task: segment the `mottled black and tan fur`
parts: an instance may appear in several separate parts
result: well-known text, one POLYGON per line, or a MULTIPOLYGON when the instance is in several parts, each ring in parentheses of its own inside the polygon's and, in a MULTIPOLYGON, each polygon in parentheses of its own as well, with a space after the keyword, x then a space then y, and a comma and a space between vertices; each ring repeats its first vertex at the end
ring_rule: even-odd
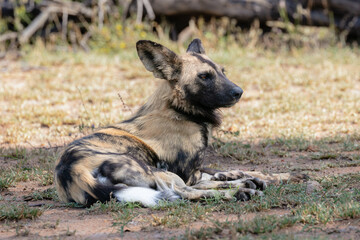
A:
POLYGON ((146 206, 152 206, 162 199, 171 201, 178 198, 197 199, 219 195, 229 199, 235 197, 241 200, 247 200, 252 194, 261 194, 261 190, 265 188, 266 181, 270 181, 289 178, 289 174, 266 175, 256 172, 243 172, 239 171, 219 172, 209 169, 202 169, 204 151, 208 145, 212 127, 218 127, 221 121, 218 109, 224 107, 229 107, 237 103, 241 96, 243 91, 226 77, 223 68, 216 64, 207 57, 200 40, 196 39, 190 43, 186 54, 180 56, 161 45, 150 41, 139 41, 136 45, 138 54, 146 69, 153 73, 155 77, 164 79, 161 85, 145 104, 138 111, 131 119, 100 130, 92 134, 72 142, 65 150, 57 163, 55 173, 55 182, 60 199, 65 202, 76 202, 85 205, 89 205, 99 200, 103 202, 115 198, 119 201, 137 201, 146 206))

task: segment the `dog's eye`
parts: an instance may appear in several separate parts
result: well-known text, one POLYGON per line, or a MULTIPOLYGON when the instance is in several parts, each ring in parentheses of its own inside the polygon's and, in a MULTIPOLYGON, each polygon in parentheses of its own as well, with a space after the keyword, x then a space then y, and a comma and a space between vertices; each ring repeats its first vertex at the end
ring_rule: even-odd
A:
POLYGON ((211 77, 212 76, 208 73, 201 73, 203 74, 199 74, 198 77, 203 80, 209 80, 211 77))

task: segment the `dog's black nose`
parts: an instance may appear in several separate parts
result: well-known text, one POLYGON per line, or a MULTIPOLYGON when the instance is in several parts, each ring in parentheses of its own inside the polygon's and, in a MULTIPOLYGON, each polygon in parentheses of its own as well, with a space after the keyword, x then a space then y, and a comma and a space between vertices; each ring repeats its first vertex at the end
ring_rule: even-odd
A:
POLYGON ((230 93, 233 98, 236 99, 240 99, 241 95, 242 97, 243 91, 240 87, 236 87, 232 89, 230 93))

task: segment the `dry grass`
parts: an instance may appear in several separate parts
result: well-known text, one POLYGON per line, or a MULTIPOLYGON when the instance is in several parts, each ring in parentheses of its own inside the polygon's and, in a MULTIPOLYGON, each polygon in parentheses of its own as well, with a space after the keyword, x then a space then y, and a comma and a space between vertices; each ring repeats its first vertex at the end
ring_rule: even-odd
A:
MULTIPOLYGON (((314 51, 275 52, 261 50, 237 48, 225 52, 210 48, 207 53, 214 60, 226 66, 228 77, 244 89, 245 93, 240 103, 230 109, 223 109, 224 117, 223 130, 239 131, 238 139, 256 139, 282 137, 297 137, 316 138, 343 135, 350 135, 359 132, 360 98, 360 58, 358 49, 342 48, 321 49, 314 51)), ((0 143, 16 146, 29 142, 35 146, 63 143, 67 142, 70 136, 79 132, 79 128, 96 127, 123 120, 128 117, 131 113, 118 97, 118 92, 126 104, 133 112, 153 92, 160 80, 154 80, 137 59, 134 48, 130 51, 113 56, 106 56, 92 53, 86 54, 50 53, 37 49, 27 54, 25 60, 14 62, 3 62, 0 74, 0 105, 2 109, 2 117, 0 123, 2 127, 0 143)))

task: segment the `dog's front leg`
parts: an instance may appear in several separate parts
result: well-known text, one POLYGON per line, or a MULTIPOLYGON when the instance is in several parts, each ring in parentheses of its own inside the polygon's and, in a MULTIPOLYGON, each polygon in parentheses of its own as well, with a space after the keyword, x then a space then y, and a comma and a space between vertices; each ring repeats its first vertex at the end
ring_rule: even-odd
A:
POLYGON ((203 179, 194 185, 192 187, 196 189, 200 189, 204 190, 209 189, 229 189, 233 188, 234 189, 243 188, 247 188, 255 190, 263 190, 267 187, 266 182, 256 178, 247 179, 249 178, 242 178, 244 179, 240 179, 228 181, 218 181, 203 179))
POLYGON ((245 201, 250 200, 252 196, 256 195, 260 196, 264 194, 260 191, 248 188, 240 188, 242 187, 227 189, 195 189, 197 188, 187 186, 178 188, 176 185, 174 188, 175 192, 185 199, 194 200, 199 200, 205 198, 210 198, 218 196, 220 196, 224 199, 229 200, 236 198, 234 199, 241 201, 245 201))
POLYGON ((224 181, 230 181, 242 179, 249 180, 254 180, 262 184, 266 187, 267 184, 278 184, 282 182, 298 182, 307 179, 309 177, 305 174, 297 173, 284 173, 268 174, 256 171, 241 171, 239 170, 223 171, 207 168, 201 168, 202 176, 201 180, 224 181))
POLYGON ((201 178, 194 187, 200 189, 226 188, 235 187, 247 188, 263 190, 267 187, 267 182, 257 176, 253 176, 246 173, 238 170, 226 171, 227 172, 209 168, 201 168, 201 178))

